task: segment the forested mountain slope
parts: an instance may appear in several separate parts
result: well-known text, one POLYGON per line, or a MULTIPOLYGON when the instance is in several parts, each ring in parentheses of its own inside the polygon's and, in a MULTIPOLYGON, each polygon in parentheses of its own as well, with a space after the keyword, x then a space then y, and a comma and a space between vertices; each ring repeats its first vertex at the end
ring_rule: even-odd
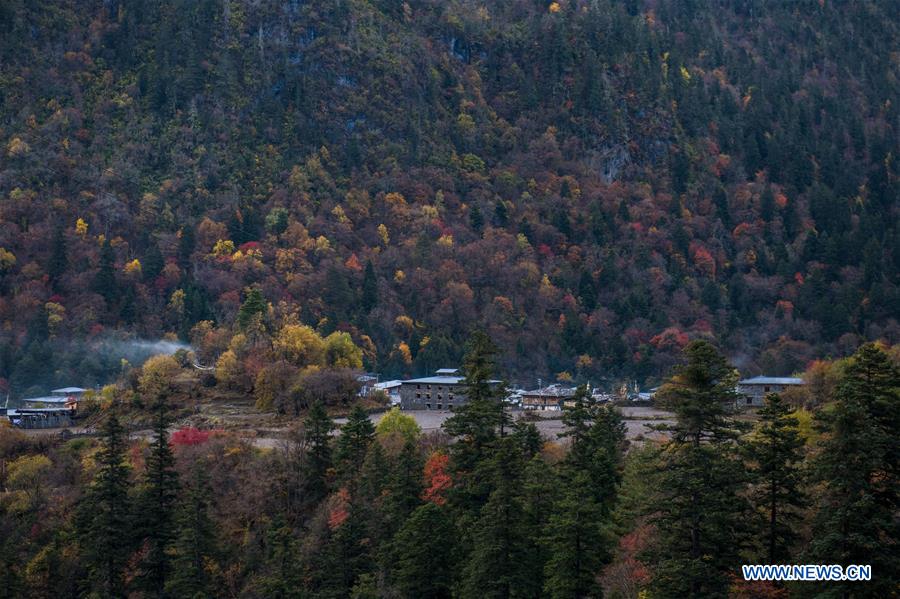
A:
MULTIPOLYGON (((230 328, 250 288, 258 288, 277 314, 293 312, 320 331, 347 330, 364 350, 368 367, 393 376, 456 363, 471 325, 482 324, 504 349, 504 371, 513 377, 556 376, 653 379, 665 373, 689 338, 713 337, 746 372, 789 373, 815 357, 850 353, 864 337, 900 341, 900 237, 898 12, 892 2, 610 1, 301 1, 129 0, 35 2, 8 0, 0 4, 0 354, 0 373, 18 393, 39 382, 106 378, 119 368, 117 355, 72 340, 103 340, 124 335, 155 339, 169 332, 194 342, 212 327, 230 328)), ((225 348, 208 346, 209 359, 225 348)))

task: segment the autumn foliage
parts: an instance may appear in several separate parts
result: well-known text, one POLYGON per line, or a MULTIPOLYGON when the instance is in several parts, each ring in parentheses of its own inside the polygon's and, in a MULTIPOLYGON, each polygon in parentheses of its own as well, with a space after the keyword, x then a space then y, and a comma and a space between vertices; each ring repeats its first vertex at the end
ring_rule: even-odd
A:
POLYGON ((442 452, 434 452, 429 458, 425 464, 424 469, 424 475, 425 487, 422 494, 423 501, 431 502, 437 505, 444 505, 446 502, 446 492, 451 488, 453 483, 452 479, 448 473, 449 456, 442 452))

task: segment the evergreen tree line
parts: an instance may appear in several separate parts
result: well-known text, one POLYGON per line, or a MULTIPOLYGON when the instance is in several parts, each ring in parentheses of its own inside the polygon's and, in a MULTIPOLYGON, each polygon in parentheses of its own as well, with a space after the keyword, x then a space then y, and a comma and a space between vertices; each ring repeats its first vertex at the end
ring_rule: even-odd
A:
MULTIPOLYGON (((464 362, 469 401, 447 420, 440 434, 422 435, 408 417, 394 415, 376 429, 363 409, 357 406, 339 429, 320 403, 313 406, 292 438, 273 451, 242 449, 226 440, 221 452, 208 440, 185 448, 172 442, 164 394, 147 399, 155 414, 154 438, 136 454, 114 410, 105 421, 99 451, 77 454, 83 462, 93 462, 94 479, 81 486, 72 515, 52 530, 41 530, 41 510, 52 509, 48 492, 22 491, 33 500, 31 511, 2 496, 0 524, 9 535, 0 545, 0 596, 312 597, 632 597, 815 596, 892 596, 897 586, 897 413, 900 372, 882 347, 863 345, 845 367, 835 399, 816 415, 815 430, 806 430, 783 398, 770 394, 754 422, 733 412, 736 370, 706 341, 694 341, 658 396, 674 414, 671 423, 654 427, 660 438, 629 449, 623 417, 615 407, 595 402, 587 388, 580 387, 562 414, 564 430, 556 440, 543 439, 532 421, 513 420, 503 408, 504 388, 494 382, 497 349, 484 333, 471 337, 464 362), (872 582, 776 585, 739 580, 742 563, 872 564, 872 582)), ((4 486, 26 489, 17 475, 9 474, 4 486)), ((12 444, 3 444, 4 456, 16 451, 12 444)))

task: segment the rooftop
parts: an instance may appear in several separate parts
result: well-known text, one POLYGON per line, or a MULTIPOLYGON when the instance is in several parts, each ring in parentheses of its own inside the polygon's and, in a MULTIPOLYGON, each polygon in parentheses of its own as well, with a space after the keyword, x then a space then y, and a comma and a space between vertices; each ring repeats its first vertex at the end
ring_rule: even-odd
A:
POLYGON ((571 387, 564 387, 558 384, 554 384, 534 390, 523 391, 521 395, 530 396, 542 396, 565 397, 574 395, 576 389, 571 387))
POLYGON ((428 384, 442 384, 453 385, 458 384, 464 380, 464 377, 454 376, 433 376, 431 377, 427 377, 415 379, 404 380, 402 383, 414 383, 419 384, 423 383, 428 384))
MULTIPOLYGON (((419 384, 440 384, 453 385, 462 384, 465 379, 464 377, 456 376, 434 376, 428 377, 400 381, 406 385, 412 383, 419 384)), ((500 380, 489 380, 488 383, 497 384, 501 382, 500 380)))
POLYGON ((455 368, 442 368, 435 371, 436 375, 457 375, 459 371, 455 368))
POLYGON ((50 392, 53 394, 76 394, 85 392, 85 388, 75 387, 65 387, 63 388, 55 389, 50 392))
POLYGON ((741 385, 803 385, 804 383, 803 379, 791 377, 775 377, 757 376, 752 378, 740 380, 738 384, 741 385))
POLYGON ((399 380, 391 380, 377 383, 373 386, 377 389, 388 389, 397 387, 401 385, 403 381, 399 380))
POLYGON ((63 404, 67 402, 68 398, 63 396, 47 396, 28 398, 23 398, 20 402, 27 403, 35 403, 58 404, 63 404))

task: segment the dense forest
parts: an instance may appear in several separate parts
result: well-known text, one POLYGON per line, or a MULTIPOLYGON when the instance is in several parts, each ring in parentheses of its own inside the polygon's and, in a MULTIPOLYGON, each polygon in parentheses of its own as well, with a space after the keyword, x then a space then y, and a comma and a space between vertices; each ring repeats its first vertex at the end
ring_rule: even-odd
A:
POLYGON ((246 339, 232 340, 248 303, 267 319, 270 337, 286 325, 311 327, 320 338, 346 333, 362 353, 362 367, 391 377, 458 364, 473 324, 497 341, 503 373, 530 386, 538 376, 584 381, 662 381, 690 340, 712 339, 744 373, 786 374, 804 369, 813 358, 848 356, 865 340, 900 341, 900 179, 900 73, 898 13, 893 2, 613 0, 515 1, 337 0, 328 4, 265 0, 4 0, 0 9, 0 375, 14 397, 58 385, 107 383, 122 371, 123 342, 177 338, 196 346, 205 364, 219 360, 252 383, 260 368, 246 339))
POLYGON ((0 424, 0 597, 165 597, 194 599, 210 597, 406 599, 475 598, 680 598, 894 597, 900 583, 897 456, 900 449, 900 349, 866 343, 850 358, 818 364, 808 386, 818 402, 814 414, 773 393, 752 422, 732 412, 737 371, 708 341, 691 341, 658 396, 674 420, 654 426, 658 435, 628 442, 622 414, 609 403, 597 403, 582 385, 563 414, 560 437, 542 438, 534 422, 511 419, 503 404, 504 390, 492 384, 499 350, 485 333, 473 335, 463 362, 469 398, 437 432, 423 433, 412 417, 395 409, 374 425, 358 405, 338 429, 321 402, 315 402, 292 433, 275 447, 259 448, 248 439, 226 431, 173 428, 170 377, 157 367, 145 367, 135 385, 155 429, 149 438, 130 437, 123 426, 134 406, 120 400, 105 407, 101 437, 33 436, 0 424), (871 564, 873 578, 867 582, 745 582, 740 564, 871 564))

